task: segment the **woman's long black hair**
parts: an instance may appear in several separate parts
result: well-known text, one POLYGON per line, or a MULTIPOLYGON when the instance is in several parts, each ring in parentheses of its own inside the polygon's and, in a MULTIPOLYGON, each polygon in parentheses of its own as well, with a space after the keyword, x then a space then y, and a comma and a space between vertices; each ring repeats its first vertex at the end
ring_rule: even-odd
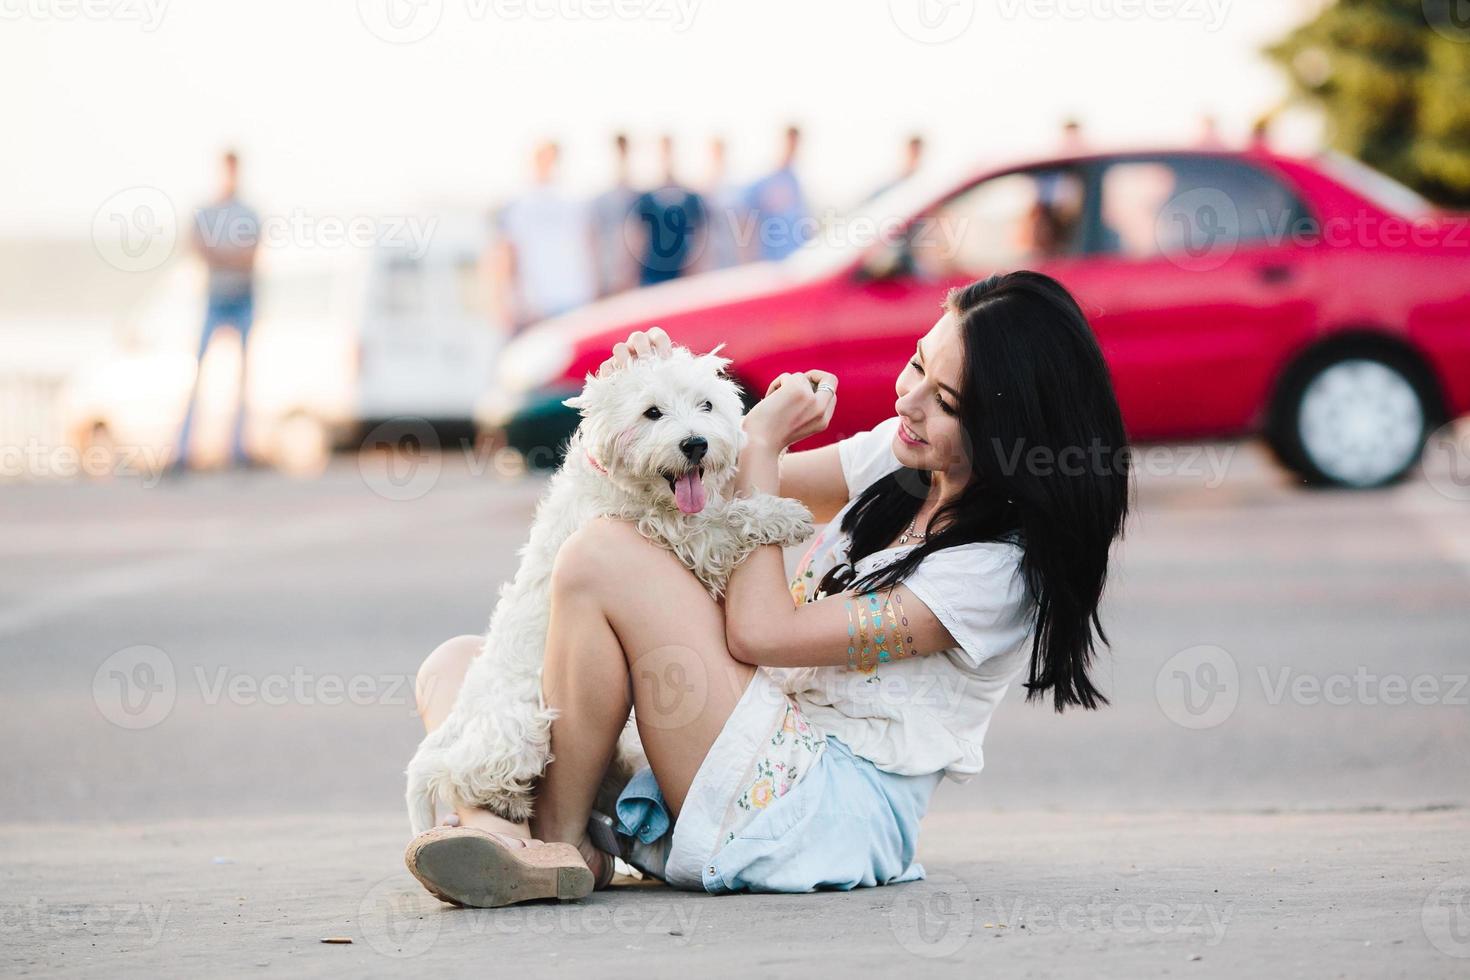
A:
MULTIPOLYGON (((1021 570, 1036 609, 1026 700, 1039 699, 1050 691, 1057 712, 1074 705, 1089 709, 1108 703, 1087 674, 1099 641, 1108 642, 1098 614, 1113 542, 1122 534, 1128 507, 1129 463, 1126 435, 1106 364, 1082 310, 1061 283, 1040 273, 1021 271, 992 277, 949 292, 944 307, 958 322, 965 349, 958 412, 972 474, 963 492, 931 517, 927 538, 901 558, 868 574, 846 589, 859 592, 884 591, 900 584, 928 555, 940 549, 972 542, 1010 542, 1022 547, 1021 570)), ((929 488, 929 472, 902 468, 871 485, 845 514, 841 529, 850 536, 849 568, 863 557, 888 547, 916 515, 929 488)))

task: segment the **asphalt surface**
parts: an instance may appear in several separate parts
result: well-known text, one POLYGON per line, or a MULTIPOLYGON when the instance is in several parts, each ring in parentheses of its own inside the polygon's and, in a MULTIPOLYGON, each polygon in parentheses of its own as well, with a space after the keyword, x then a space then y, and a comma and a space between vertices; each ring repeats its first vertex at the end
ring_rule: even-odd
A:
POLYGON ((1114 645, 1101 670, 1113 706, 1094 714, 1057 715, 1012 696, 991 725, 981 777, 941 787, 923 834, 927 882, 840 895, 707 898, 644 885, 617 889, 580 904, 470 913, 442 908, 402 873, 402 768, 418 739, 410 681, 420 659, 446 636, 483 630, 498 583, 511 573, 541 483, 504 475, 493 460, 453 452, 414 461, 343 457, 312 482, 256 471, 162 482, 126 473, 110 481, 0 486, 0 925, 9 973, 134 976, 262 973, 384 975, 409 969, 453 976, 506 968, 527 976, 582 968, 608 976, 890 969, 920 975, 988 969, 1038 976, 1470 976, 1470 488, 1439 469, 1390 490, 1368 493, 1309 492, 1293 486, 1251 445, 1163 450, 1139 480, 1137 507, 1104 615, 1114 645))

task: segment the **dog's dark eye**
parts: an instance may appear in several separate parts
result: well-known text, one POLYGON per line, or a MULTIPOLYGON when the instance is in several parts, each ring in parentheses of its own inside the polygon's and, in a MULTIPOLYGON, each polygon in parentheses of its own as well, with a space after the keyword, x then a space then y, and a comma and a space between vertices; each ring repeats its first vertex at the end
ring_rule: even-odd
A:
POLYGON ((644 417, 654 421, 661 418, 663 413, 655 406, 649 408, 643 413, 644 417))
POLYGON ((710 400, 706 400, 701 407, 702 411, 707 412, 712 412, 713 408, 712 402, 710 400))

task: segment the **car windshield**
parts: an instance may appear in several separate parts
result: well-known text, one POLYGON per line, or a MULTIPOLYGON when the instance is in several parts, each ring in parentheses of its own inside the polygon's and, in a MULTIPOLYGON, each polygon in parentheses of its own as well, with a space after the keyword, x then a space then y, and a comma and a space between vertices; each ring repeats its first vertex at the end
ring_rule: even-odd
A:
POLYGON ((1387 211, 1408 217, 1423 215, 1434 210, 1434 205, 1411 189, 1386 175, 1353 158, 1334 152, 1329 152, 1321 157, 1322 167, 1331 175, 1387 211))
POLYGON ((942 195, 945 188, 957 185, 920 177, 904 181, 822 224, 814 236, 786 261, 801 272, 815 274, 833 271, 851 263, 874 246, 884 243, 894 246, 901 243, 904 231, 910 220, 942 195))

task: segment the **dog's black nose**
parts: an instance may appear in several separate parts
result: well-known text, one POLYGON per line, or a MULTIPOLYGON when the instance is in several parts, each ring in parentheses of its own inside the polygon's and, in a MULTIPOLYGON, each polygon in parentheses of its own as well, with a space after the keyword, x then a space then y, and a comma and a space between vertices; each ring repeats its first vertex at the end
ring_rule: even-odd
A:
POLYGON ((708 443, 704 437, 693 436, 682 441, 678 446, 691 464, 698 465, 707 453, 708 443))

